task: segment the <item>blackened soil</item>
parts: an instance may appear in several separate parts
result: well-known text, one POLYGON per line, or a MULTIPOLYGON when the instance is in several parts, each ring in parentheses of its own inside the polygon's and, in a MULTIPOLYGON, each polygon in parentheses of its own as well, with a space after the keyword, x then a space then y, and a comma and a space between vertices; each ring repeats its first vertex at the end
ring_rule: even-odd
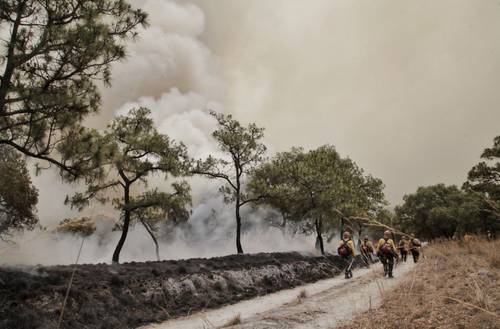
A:
MULTIPOLYGON (((334 276, 342 271, 346 263, 337 256, 312 257, 296 253, 261 253, 259 254, 232 255, 218 258, 176 260, 157 262, 132 262, 119 265, 87 264, 77 266, 72 286, 66 306, 61 328, 134 328, 149 323, 162 321, 210 308, 215 308, 242 300, 334 276)), ((0 268, 0 328, 10 329, 25 328, 56 328, 67 287, 73 270, 73 266, 51 266, 53 267, 15 268, 0 268)))

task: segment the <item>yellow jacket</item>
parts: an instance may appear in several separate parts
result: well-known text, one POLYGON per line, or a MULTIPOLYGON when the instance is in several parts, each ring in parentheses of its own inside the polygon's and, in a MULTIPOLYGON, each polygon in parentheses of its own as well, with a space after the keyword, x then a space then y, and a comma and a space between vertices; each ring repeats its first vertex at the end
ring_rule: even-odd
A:
POLYGON ((363 241, 365 240, 361 241, 361 251, 363 251, 363 249, 366 249, 366 252, 372 253, 374 249, 373 246, 372 242, 368 240, 369 241, 363 241))
POLYGON ((408 242, 404 240, 400 240, 398 245, 398 249, 401 250, 403 250, 408 251, 409 249, 409 244, 408 242))
MULTIPOLYGON (((351 239, 345 242, 348 248, 351 252, 352 256, 355 256, 355 249, 353 241, 351 239)), ((344 240, 341 240, 338 246, 340 248, 343 244, 344 246, 344 240)))
POLYGON ((377 246, 377 251, 378 253, 379 249, 383 244, 388 243, 390 246, 393 252, 397 255, 397 249, 393 240, 389 238, 387 241, 383 238, 382 238, 378 241, 377 246))

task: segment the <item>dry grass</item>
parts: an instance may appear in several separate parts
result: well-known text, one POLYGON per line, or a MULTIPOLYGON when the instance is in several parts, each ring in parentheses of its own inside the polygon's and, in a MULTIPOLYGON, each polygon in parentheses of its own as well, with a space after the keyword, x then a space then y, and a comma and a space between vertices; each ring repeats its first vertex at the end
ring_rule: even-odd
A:
POLYGON ((500 328, 500 241, 490 242, 478 239, 474 239, 468 242, 443 242, 432 245, 425 249, 425 257, 416 269, 402 283, 396 290, 383 296, 382 306, 359 316, 342 328, 412 328, 500 328))
POLYGON ((224 328, 236 325, 241 324, 242 320, 241 319, 241 315, 239 314, 237 314, 227 322, 227 323, 220 327, 220 328, 224 328))
POLYGON ((297 296, 297 298, 293 301, 288 304, 292 305, 296 305, 302 303, 305 298, 307 298, 307 293, 305 289, 302 289, 297 296))

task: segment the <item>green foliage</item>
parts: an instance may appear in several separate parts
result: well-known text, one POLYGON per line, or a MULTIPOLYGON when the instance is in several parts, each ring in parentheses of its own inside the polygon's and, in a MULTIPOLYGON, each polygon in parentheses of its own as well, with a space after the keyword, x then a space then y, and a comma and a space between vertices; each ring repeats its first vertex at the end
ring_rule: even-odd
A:
POLYGON ((184 181, 172 183, 170 192, 163 192, 156 189, 148 189, 148 179, 155 174, 163 174, 167 180, 170 176, 177 177, 187 173, 190 163, 185 147, 182 143, 177 143, 171 140, 167 136, 157 132, 150 117, 150 111, 145 108, 133 109, 127 116, 119 116, 108 126, 108 130, 101 134, 93 132, 91 137, 86 139, 86 131, 83 138, 76 136, 63 142, 61 147, 71 150, 72 156, 85 159, 96 154, 100 156, 97 160, 101 162, 101 166, 86 172, 85 179, 87 186, 85 191, 77 193, 66 200, 71 206, 81 209, 87 206, 92 199, 103 203, 111 201, 123 215, 122 236, 113 257, 113 262, 118 262, 120 250, 125 240, 130 224, 134 221, 148 222, 150 228, 162 220, 169 219, 176 221, 188 219, 189 213, 186 208, 191 202, 189 185, 184 181), (110 198, 117 193, 112 191, 121 191, 123 195, 110 198))
POLYGON ((403 196, 404 203, 400 206, 396 207, 396 223, 403 231, 412 233, 417 236, 427 239, 443 237, 450 238, 456 236, 460 236, 466 233, 483 233, 488 229, 494 228, 494 221, 483 210, 484 202, 477 194, 471 193, 461 190, 455 186, 447 186, 443 184, 438 184, 425 187, 419 187, 415 193, 403 196))
POLYGON ((495 137, 493 147, 485 149, 480 157, 485 160, 473 167, 468 174, 468 179, 464 186, 467 189, 480 193, 490 201, 489 207, 500 219, 500 136, 495 137))
POLYGON ((326 145, 307 152, 300 148, 294 148, 290 151, 279 153, 269 162, 261 166, 253 172, 250 188, 253 193, 267 196, 262 201, 280 210, 289 221, 299 222, 304 232, 316 231, 319 241, 323 232, 329 231, 338 226, 338 219, 343 216, 361 215, 378 211, 385 204, 383 192, 383 183, 369 175, 364 175, 363 171, 351 160, 347 158, 341 158, 333 146, 326 145))
POLYGON ((0 239, 5 238, 14 230, 33 229, 38 222, 35 207, 38 201, 38 193, 36 189, 32 184, 29 174, 26 168, 26 163, 20 155, 0 144, 0 239))
POLYGON ((146 24, 146 15, 143 11, 132 8, 125 0, 1 0, 0 5, 0 29, 10 32, 0 45, 0 63, 3 70, 0 77, 0 145, 6 145, 28 156, 47 161, 56 165, 71 177, 77 176, 82 166, 69 154, 64 153, 67 149, 57 147, 63 139, 70 138, 73 133, 82 129, 79 125, 86 116, 97 111, 100 105, 100 97, 96 82, 110 83, 111 64, 125 57, 125 41, 135 37, 138 26, 146 24))
POLYGON ((211 156, 204 160, 198 160, 192 170, 193 173, 203 175, 212 179, 222 179, 226 184, 219 189, 223 193, 225 202, 235 204, 236 222, 237 226, 236 243, 238 254, 243 252, 240 239, 241 227, 240 207, 248 203, 257 201, 261 196, 253 197, 248 195, 242 185, 245 178, 253 169, 257 165, 262 162, 267 147, 261 142, 263 135, 264 129, 258 127, 253 123, 245 127, 229 115, 213 112, 210 114, 217 120, 218 128, 212 135, 215 139, 223 152, 227 153, 230 160, 224 159, 218 159, 211 156))

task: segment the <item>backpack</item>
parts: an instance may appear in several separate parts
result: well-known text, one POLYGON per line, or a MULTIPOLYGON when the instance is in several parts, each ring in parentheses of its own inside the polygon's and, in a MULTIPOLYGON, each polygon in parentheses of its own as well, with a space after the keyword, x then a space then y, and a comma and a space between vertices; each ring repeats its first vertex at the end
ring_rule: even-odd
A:
POLYGON ((351 254, 350 249, 347 244, 347 243, 349 240, 346 241, 342 239, 343 243, 342 245, 338 247, 338 253, 341 257, 345 257, 351 254))
POLYGON ((363 253, 366 253, 373 252, 373 250, 372 246, 368 245, 367 242, 364 241, 361 245, 361 251, 362 249, 363 253))
POLYGON ((388 240, 384 240, 384 242, 380 248, 379 249, 380 252, 385 255, 393 255, 394 253, 391 246, 388 242, 388 240))
POLYGON ((413 249, 417 249, 415 248, 421 247, 421 244, 419 240, 415 238, 411 240, 411 248, 413 249))

